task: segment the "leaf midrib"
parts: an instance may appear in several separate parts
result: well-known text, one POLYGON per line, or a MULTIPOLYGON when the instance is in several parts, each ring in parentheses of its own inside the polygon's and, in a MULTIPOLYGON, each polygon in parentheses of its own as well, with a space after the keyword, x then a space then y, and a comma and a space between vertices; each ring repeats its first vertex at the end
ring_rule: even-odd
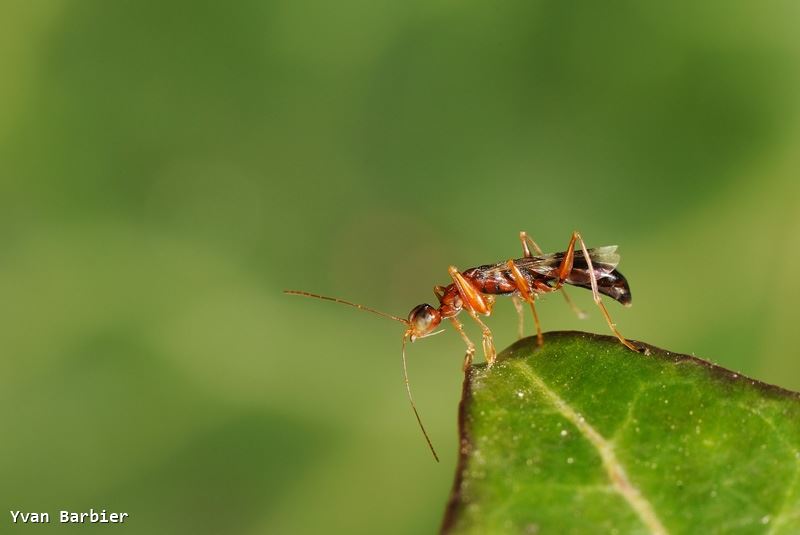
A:
POLYGON ((527 362, 515 360, 514 364, 527 379, 540 391, 554 408, 577 429, 597 452, 600 457, 612 487, 622 497, 653 535, 667 535, 668 532, 661 522, 652 505, 640 491, 630 481, 623 465, 616 456, 612 442, 603 437, 591 424, 556 393, 552 390, 527 362))

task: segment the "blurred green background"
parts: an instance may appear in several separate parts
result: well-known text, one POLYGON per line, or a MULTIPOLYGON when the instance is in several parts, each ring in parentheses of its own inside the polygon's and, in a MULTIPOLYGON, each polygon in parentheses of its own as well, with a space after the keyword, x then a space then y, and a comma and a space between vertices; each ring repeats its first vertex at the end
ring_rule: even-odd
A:
MULTIPOLYGON (((42 511, 105 509, 129 512, 128 531, 147 534, 432 533, 438 526, 450 487, 457 449, 456 420, 463 343, 451 332, 409 347, 411 378, 420 410, 444 462, 432 462, 404 396, 400 360, 401 325, 343 307, 280 294, 285 287, 344 297, 403 316, 417 303, 435 301, 431 287, 448 282, 447 265, 465 267, 519 256, 518 230, 527 230, 548 251, 563 249, 573 228, 581 231, 591 246, 619 243, 635 306, 608 305, 623 334, 672 350, 694 354, 768 382, 800 390, 800 354, 794 334, 800 291, 800 208, 799 5, 795 2, 664 3, 381 1, 190 3, 78 1, 3 2, 0 20, 0 422, 0 500, 5 510, 42 511)), ((585 290, 571 292, 592 317, 579 322, 558 296, 545 298, 539 308, 545 330, 576 329, 608 333, 585 290)), ((516 320, 511 304, 501 300, 489 321, 500 349, 515 340, 516 320)), ((38 532, 3 515, 0 531, 38 532)))

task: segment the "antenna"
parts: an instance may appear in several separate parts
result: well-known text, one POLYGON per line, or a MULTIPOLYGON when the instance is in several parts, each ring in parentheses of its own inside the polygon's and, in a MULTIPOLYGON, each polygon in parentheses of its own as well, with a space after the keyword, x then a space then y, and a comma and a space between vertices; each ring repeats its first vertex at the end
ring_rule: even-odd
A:
POLYGON ((420 416, 415 405, 411 391, 407 370, 406 357, 405 353, 406 341, 408 337, 408 331, 403 335, 402 350, 402 359, 405 384, 409 400, 421 430, 436 461, 439 462, 439 458, 421 420, 420 416))
POLYGON ((324 296, 308 292, 296 290, 284 290, 283 293, 291 295, 297 295, 335 302, 351 306, 361 310, 370 312, 402 323, 409 326, 408 320, 386 313, 379 311, 363 305, 354 303, 338 298, 324 296))
MULTIPOLYGON (((423 424, 413 398, 408 377, 406 356, 405 352, 406 342, 411 333, 410 323, 408 320, 361 305, 338 298, 330 297, 303 291, 295 290, 284 290, 285 294, 302 296, 320 299, 348 305, 364 311, 370 312, 402 323, 410 328, 404 333, 402 343, 402 357, 404 380, 409 400, 420 428, 433 455, 436 462, 439 462, 439 458, 423 424)), ((427 335, 428 337, 444 331, 438 331, 427 335)))

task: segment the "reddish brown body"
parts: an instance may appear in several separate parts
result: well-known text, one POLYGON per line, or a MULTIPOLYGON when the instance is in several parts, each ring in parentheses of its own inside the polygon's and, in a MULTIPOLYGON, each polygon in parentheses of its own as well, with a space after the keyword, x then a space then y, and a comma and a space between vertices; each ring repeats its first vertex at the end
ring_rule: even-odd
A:
POLYGON ((511 295, 519 316, 519 337, 523 337, 523 308, 520 299, 528 303, 533 314, 539 344, 543 344, 543 336, 534 301, 539 295, 559 291, 580 317, 584 314, 572 304, 564 288, 565 284, 590 289, 596 303, 612 331, 622 344, 634 351, 640 351, 637 347, 622 336, 613 322, 599 295, 606 295, 625 305, 631 305, 631 293, 626 278, 615 268, 619 260, 615 246, 587 249, 579 233, 573 232, 567 248, 564 252, 545 255, 534 241, 524 231, 520 233, 524 256, 504 262, 473 267, 461 272, 452 265, 447 270, 453 282, 446 286, 435 286, 434 291, 439 301, 438 309, 428 304, 420 304, 413 308, 405 320, 352 302, 301 291, 286 291, 289 293, 338 302, 381 315, 405 324, 407 328, 403 336, 402 355, 407 392, 419 424, 434 456, 438 459, 414 404, 408 380, 405 356, 405 342, 435 334, 434 329, 445 319, 449 320, 467 345, 464 366, 465 371, 471 364, 475 348, 456 316, 465 310, 482 328, 482 344, 487 363, 490 368, 496 360, 496 354, 491 331, 479 317, 491 315, 496 295, 511 295), (575 250, 576 241, 580 243, 580 250, 575 250), (536 251, 537 257, 532 254, 529 245, 536 251))
POLYGON ((490 316, 496 295, 511 295, 520 316, 520 336, 522 336, 522 319, 520 298, 530 304, 536 325, 538 342, 542 343, 543 337, 534 301, 537 296, 561 290, 573 309, 563 285, 571 285, 591 289, 595 301, 600 308, 612 331, 624 345, 634 350, 638 349, 623 337, 616 328, 600 298, 601 293, 611 297, 624 305, 631 304, 631 293, 626 278, 615 268, 619 260, 615 245, 588 250, 578 232, 573 233, 566 251, 547 255, 522 231, 520 237, 523 247, 524 257, 499 263, 484 265, 461 271, 451 265, 449 273, 454 282, 447 286, 437 286, 433 289, 440 303, 439 309, 427 304, 417 305, 408 316, 409 329, 407 334, 412 341, 430 334, 444 318, 451 322, 467 344, 465 367, 470 365, 474 351, 474 344, 469 340, 456 316, 464 310, 482 327, 484 352, 489 366, 493 365, 496 354, 490 330, 477 316, 490 316), (538 256, 531 254, 529 244, 533 246, 538 256), (575 250, 576 242, 580 242, 580 250, 575 250))
MULTIPOLYGON (((492 295, 515 295, 518 289, 510 268, 497 269, 508 264, 499 264, 474 267, 461 272, 461 276, 482 293, 492 295)), ((631 304, 631 293, 626 278, 615 269, 597 278, 599 292, 610 297, 627 306, 631 304)), ((557 291, 558 276, 544 275, 524 266, 528 258, 512 260, 525 279, 530 288, 537 294, 547 293, 557 291)), ((457 315, 463 307, 463 302, 460 297, 457 286, 453 283, 443 288, 440 311, 444 319, 457 315)), ((574 266, 564 283, 591 289, 587 268, 584 261, 582 267, 574 266)))

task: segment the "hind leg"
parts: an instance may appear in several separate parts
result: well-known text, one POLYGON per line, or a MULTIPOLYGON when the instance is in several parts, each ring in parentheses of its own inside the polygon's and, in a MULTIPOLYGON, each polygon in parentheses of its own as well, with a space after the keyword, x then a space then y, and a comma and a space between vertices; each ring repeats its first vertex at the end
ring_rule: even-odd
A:
POLYGON ((538 245, 524 230, 519 233, 519 237, 522 244, 524 257, 532 257, 533 255, 529 249, 529 245, 532 246, 537 255, 543 255, 543 251, 538 245))
MULTIPOLYGON (((627 340, 617 329, 610 316, 610 315, 601 299, 598 289, 596 277, 593 265, 584 242, 582 238, 578 232, 574 232, 570 244, 570 251, 573 247, 576 239, 580 242, 580 246, 588 266, 588 271, 590 276, 591 288, 594 301, 600 309, 610 328, 613 333, 623 345, 636 352, 647 352, 639 348, 627 340)), ((565 271, 568 273, 572 266, 572 255, 570 254, 569 270, 565 271)))

